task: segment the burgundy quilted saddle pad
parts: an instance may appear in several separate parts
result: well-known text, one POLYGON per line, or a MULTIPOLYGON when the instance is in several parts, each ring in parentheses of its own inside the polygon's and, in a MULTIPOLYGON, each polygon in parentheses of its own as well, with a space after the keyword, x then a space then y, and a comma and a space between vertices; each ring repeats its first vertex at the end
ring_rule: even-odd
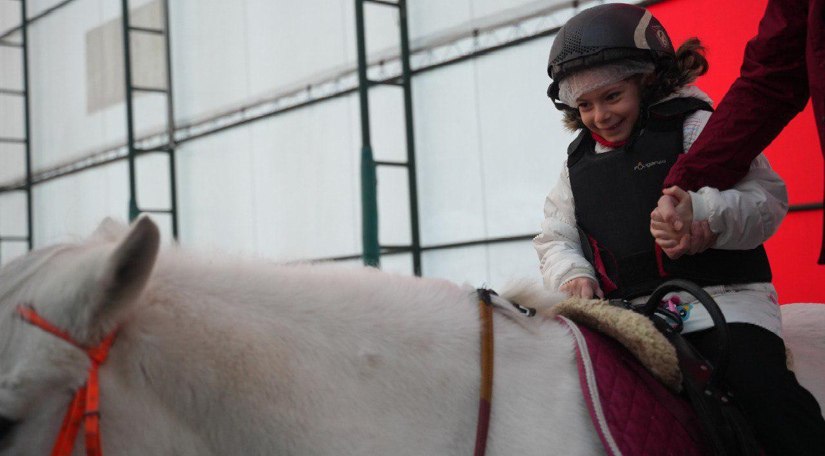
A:
POLYGON ((558 316, 560 322, 568 327, 575 341, 581 386, 590 415, 601 440, 608 454, 612 456, 658 456, 662 455, 683 456, 695 456, 712 454, 712 450, 706 439, 701 425, 686 398, 676 395, 657 382, 630 352, 613 339, 582 325, 578 325, 566 317, 558 316))

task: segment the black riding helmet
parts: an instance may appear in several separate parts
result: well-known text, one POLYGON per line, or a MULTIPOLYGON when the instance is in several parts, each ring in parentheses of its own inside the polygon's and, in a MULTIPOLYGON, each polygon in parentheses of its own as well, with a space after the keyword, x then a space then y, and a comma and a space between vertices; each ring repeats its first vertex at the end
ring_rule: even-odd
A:
POLYGON ((580 69, 627 58, 642 58, 653 62, 657 66, 671 64, 675 59, 675 51, 667 32, 658 20, 647 10, 637 6, 625 4, 607 4, 586 9, 569 20, 559 31, 552 45, 547 68, 548 74, 553 81, 548 89, 548 95, 558 107, 558 83, 567 75, 580 69))

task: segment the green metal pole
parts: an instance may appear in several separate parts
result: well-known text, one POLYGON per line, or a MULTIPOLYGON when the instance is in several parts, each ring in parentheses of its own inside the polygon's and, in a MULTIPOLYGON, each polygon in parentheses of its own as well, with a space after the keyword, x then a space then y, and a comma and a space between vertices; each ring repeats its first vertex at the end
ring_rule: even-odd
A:
POLYGON ((170 33, 169 4, 168 0, 164 0, 163 8, 164 7, 166 58, 167 111, 167 125, 170 183, 170 201, 172 229, 172 235, 174 239, 178 240, 178 214, 176 172, 176 154, 174 108, 173 99, 170 33))
POLYGON ((122 17, 124 64, 125 62, 125 94, 127 125, 128 154, 129 174, 129 188, 130 192, 129 209, 129 218, 132 222, 140 213, 136 199, 136 185, 135 164, 136 152, 134 142, 134 128, 132 94, 131 55, 130 44, 130 31, 129 8, 128 0, 122 0, 122 17))
POLYGON ((31 152, 30 113, 30 105, 28 55, 28 32, 26 0, 21 0, 21 12, 23 72, 25 121, 25 150, 26 184, 25 189, 27 197, 27 241, 28 249, 32 251, 33 245, 33 208, 31 152))
POLYGON ((366 46, 364 19, 364 5, 363 0, 355 0, 358 58, 359 89, 362 137, 361 164, 362 214, 362 223, 363 259, 365 265, 380 267, 380 250, 378 236, 377 178, 376 171, 371 148, 368 97, 369 82, 367 78, 367 69, 366 46))
POLYGON ((417 190, 417 185, 414 132, 412 102, 412 87, 411 83, 412 73, 410 65, 410 52, 406 0, 398 0, 399 6, 400 22, 401 61, 402 63, 404 98, 407 152, 409 198, 411 229, 411 243, 413 259, 413 268, 415 276, 421 276, 421 247, 419 229, 419 220, 417 190))

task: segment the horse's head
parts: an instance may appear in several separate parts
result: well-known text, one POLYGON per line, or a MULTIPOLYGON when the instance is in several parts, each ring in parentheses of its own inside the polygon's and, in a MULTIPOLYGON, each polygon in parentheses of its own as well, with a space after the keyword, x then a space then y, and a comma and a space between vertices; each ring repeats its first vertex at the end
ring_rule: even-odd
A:
POLYGON ((52 443, 20 438, 14 435, 57 435, 61 419, 73 394, 86 380, 90 360, 83 351, 18 317, 15 310, 21 305, 30 305, 46 320, 69 335, 80 346, 93 347, 118 326, 129 313, 130 306, 144 289, 153 268, 159 247, 159 231, 149 218, 142 218, 120 233, 112 229, 113 222, 105 222, 91 238, 80 244, 54 246, 38 250, 13 261, 0 270, 0 454, 45 454, 52 443))

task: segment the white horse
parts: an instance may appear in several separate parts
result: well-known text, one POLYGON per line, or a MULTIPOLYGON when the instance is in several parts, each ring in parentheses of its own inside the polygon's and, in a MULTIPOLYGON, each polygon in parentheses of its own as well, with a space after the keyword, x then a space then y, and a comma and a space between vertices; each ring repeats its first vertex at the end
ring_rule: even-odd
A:
MULTIPOLYGON (((472 455, 478 410, 479 368, 479 321, 475 291, 443 280, 402 277, 365 269, 350 270, 329 266, 282 266, 269 263, 200 256, 170 248, 159 256, 158 228, 146 217, 127 228, 104 223, 95 235, 81 244, 55 246, 30 253, 0 270, 0 387, 1 455, 48 455, 72 395, 86 380, 90 360, 81 350, 13 315, 18 304, 31 303, 38 313, 85 346, 93 346, 117 327, 117 336, 108 359, 100 370, 102 447, 104 456, 147 455, 472 455)), ((566 329, 551 319, 534 318, 526 322, 498 310, 495 317, 496 361, 488 455, 593 455, 604 454, 581 397, 573 346, 566 329)), ((783 307, 788 344, 795 350, 798 379, 824 402, 825 306, 794 305, 783 307)), ((547 305, 559 299, 535 289, 516 296, 534 305, 547 305)), ((73 455, 85 455, 82 435, 73 455)))

